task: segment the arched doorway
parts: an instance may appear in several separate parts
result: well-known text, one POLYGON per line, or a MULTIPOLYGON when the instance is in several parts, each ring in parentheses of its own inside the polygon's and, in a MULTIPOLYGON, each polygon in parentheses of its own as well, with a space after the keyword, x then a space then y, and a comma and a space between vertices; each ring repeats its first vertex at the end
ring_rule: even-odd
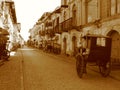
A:
POLYGON ((73 36, 72 39, 72 45, 73 57, 76 53, 77 41, 76 36, 73 36))
POLYGON ((119 63, 120 63, 120 45, 119 47, 120 43, 120 35, 117 31, 113 30, 111 32, 110 31, 108 35, 112 38, 112 42, 111 55, 112 62, 119 63))
POLYGON ((65 37, 63 40, 63 53, 66 54, 67 44, 67 39, 65 37))

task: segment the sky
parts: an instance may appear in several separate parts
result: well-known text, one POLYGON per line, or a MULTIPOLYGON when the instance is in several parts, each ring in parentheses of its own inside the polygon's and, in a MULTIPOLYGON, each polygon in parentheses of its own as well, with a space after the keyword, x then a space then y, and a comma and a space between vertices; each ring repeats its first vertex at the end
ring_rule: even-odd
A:
POLYGON ((55 9, 58 5, 59 7, 61 3, 61 0, 13 0, 15 4, 16 14, 18 24, 19 23, 21 23, 21 33, 22 37, 26 40, 28 39, 29 33, 28 34, 29 29, 31 29, 42 15, 43 15, 44 12, 49 12, 55 10, 55 9))

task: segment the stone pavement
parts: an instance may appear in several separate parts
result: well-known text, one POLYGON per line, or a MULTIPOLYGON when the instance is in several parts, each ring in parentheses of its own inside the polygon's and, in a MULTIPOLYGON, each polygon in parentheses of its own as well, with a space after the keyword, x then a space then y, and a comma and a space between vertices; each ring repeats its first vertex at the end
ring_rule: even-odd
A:
POLYGON ((15 54, 15 51, 14 54, 16 55, 12 56, 9 58, 9 61, 1 61, 0 59, 0 90, 21 90, 21 61, 20 60, 22 59, 18 59, 21 57, 18 57, 18 54, 20 53, 17 53, 15 54))
MULTIPOLYGON (((22 65, 21 67, 22 63, 21 65, 22 61, 22 56, 19 50, 18 50, 16 54, 15 52, 15 55, 10 57, 9 60, 10 61, 1 61, 0 59, 0 90, 23 90, 22 83, 23 85, 22 76, 22 65)), ((110 77, 112 78, 120 81, 120 67, 118 70, 118 68, 116 69, 112 69, 111 72, 110 77)), ((76 62, 75 58, 69 56, 61 55, 54 55, 56 56, 65 60, 67 60, 74 63, 75 65, 75 60, 76 62)), ((93 67, 89 69, 96 71, 97 72, 99 72, 99 70, 94 68, 95 67, 90 66, 93 67)), ((51 54, 53 55, 55 54, 51 54)))
MULTIPOLYGON (((110 76, 112 78, 120 81, 120 65, 114 65, 116 66, 112 66, 110 76)), ((63 58, 70 61, 76 62, 75 58, 70 56, 61 55, 57 55, 61 58, 63 58)), ((98 67, 94 66, 90 66, 88 65, 87 69, 90 69, 94 71, 99 73, 99 71, 98 67)))
POLYGON ((110 76, 111 77, 120 81, 120 65, 118 66, 112 66, 112 68, 110 76))
MULTIPOLYGON (((109 76, 114 79, 117 80, 119 80, 120 82, 120 65, 116 66, 112 66, 112 68, 109 76)), ((71 56, 63 55, 59 54, 61 55, 57 55, 49 53, 48 54, 54 55, 58 57, 73 63, 74 65, 76 62, 75 58, 71 56)), ((87 69, 90 69, 94 71, 99 73, 99 71, 98 67, 94 66, 88 66, 87 69)), ((35 49, 37 50, 41 52, 43 51, 41 50, 35 49)))

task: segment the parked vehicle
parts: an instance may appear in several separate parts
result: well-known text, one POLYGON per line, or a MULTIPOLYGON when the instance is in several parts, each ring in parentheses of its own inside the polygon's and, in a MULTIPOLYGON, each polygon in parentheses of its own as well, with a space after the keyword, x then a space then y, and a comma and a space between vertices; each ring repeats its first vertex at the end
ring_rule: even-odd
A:
POLYGON ((108 76, 111 70, 111 58, 110 60, 111 52, 111 38, 107 36, 95 35, 87 35, 83 37, 84 41, 83 39, 82 45, 84 42, 85 47, 80 48, 80 50, 78 54, 76 56, 76 67, 77 73, 80 78, 82 78, 83 74, 86 73, 86 67, 87 63, 93 63, 97 66, 99 67, 99 72, 100 70, 101 75, 105 77, 108 76))

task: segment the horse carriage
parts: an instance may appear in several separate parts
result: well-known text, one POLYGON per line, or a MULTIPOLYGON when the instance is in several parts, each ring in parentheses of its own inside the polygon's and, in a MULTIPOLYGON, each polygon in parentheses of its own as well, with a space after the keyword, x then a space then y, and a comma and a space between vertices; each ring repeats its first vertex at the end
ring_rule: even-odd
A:
POLYGON ((103 77, 107 77, 110 73, 111 69, 111 62, 110 58, 111 54, 111 38, 107 36, 95 35, 87 35, 83 37, 82 36, 83 42, 81 42, 85 44, 85 48, 83 47, 80 48, 79 52, 76 56, 76 67, 77 73, 80 78, 82 78, 83 74, 86 73, 86 67, 87 63, 91 63, 90 64, 92 63, 99 67, 99 70, 101 74, 103 77))

